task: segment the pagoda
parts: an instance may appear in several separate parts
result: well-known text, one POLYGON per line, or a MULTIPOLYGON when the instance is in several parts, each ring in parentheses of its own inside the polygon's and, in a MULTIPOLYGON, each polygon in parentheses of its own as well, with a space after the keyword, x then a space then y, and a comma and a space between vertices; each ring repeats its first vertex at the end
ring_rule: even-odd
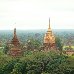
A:
POLYGON ((49 26, 47 31, 44 37, 44 43, 43 41, 44 48, 45 50, 54 49, 55 47, 55 36, 54 36, 50 27, 50 17, 49 19, 49 26))
POLYGON ((22 51, 20 47, 20 43, 17 37, 16 32, 16 28, 14 28, 14 32, 13 37, 10 44, 10 48, 8 54, 14 57, 17 57, 22 55, 22 51))
POLYGON ((19 46, 20 44, 20 43, 17 37, 16 32, 16 28, 14 28, 14 33, 13 38, 11 42, 11 44, 13 44, 15 46, 19 46))

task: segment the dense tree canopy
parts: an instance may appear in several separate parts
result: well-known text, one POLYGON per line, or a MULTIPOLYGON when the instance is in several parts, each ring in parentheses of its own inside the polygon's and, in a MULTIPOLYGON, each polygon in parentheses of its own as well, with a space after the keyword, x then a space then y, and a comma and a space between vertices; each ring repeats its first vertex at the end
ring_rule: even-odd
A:
POLYGON ((74 74, 74 57, 70 57, 63 55, 59 55, 59 54, 52 51, 51 52, 39 51, 35 51, 37 52, 33 52, 29 53, 31 52, 28 53, 24 56, 20 58, 12 58, 12 57, 0 54, 0 64, 1 62, 0 67, 0 74, 74 74))
POLYGON ((62 52, 63 46, 62 40, 58 37, 57 36, 55 40, 57 49, 62 52))

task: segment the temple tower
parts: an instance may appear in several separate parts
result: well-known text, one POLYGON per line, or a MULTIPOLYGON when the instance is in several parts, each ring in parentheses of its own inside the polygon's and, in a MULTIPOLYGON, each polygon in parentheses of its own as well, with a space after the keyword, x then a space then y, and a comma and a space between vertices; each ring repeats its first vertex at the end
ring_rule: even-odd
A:
POLYGON ((14 32, 12 41, 11 41, 9 50, 8 54, 14 57, 18 57, 22 55, 22 51, 20 45, 20 43, 17 37, 16 32, 16 28, 14 28, 14 32))
POLYGON ((48 50, 54 47, 55 45, 55 38, 50 27, 50 17, 49 19, 49 26, 47 31, 44 37, 44 43, 43 43, 45 51, 46 50, 48 50))
POLYGON ((11 44, 13 44, 15 46, 21 45, 20 44, 16 34, 16 28, 14 28, 14 32, 12 42, 11 40, 11 44))

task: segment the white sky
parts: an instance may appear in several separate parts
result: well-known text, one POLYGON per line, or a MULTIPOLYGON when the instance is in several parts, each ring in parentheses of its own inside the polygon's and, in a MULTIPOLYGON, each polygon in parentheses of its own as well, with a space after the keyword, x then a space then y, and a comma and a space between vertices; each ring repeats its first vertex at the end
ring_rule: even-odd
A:
POLYGON ((0 0, 0 30, 5 29, 13 29, 15 27, 18 29, 25 29, 23 30, 28 29, 46 29, 48 28, 49 18, 50 16, 51 24, 51 28, 54 29, 74 29, 74 0, 0 0))

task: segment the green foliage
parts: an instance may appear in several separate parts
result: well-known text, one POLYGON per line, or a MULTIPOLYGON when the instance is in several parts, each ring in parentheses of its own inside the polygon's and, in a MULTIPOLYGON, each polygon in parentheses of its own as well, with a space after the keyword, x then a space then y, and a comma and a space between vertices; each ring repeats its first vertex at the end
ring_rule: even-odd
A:
POLYGON ((39 48, 41 44, 41 42, 39 40, 31 38, 31 39, 28 40, 27 45, 27 49, 30 50, 34 50, 39 49, 39 48))
POLYGON ((60 51, 61 51, 63 47, 62 40, 58 37, 56 37, 56 45, 60 51))
POLYGON ((20 58, 12 58, 8 56, 0 56, 0 64, 1 62, 0 69, 0 74, 74 74, 74 57, 70 57, 62 55, 60 55, 56 52, 51 52, 41 51, 37 51, 35 52, 31 52, 31 54, 25 54, 27 55, 20 58))
POLYGON ((9 50, 9 47, 6 45, 5 44, 3 52, 4 52, 6 55, 9 50))
POLYGON ((9 74, 22 74, 22 73, 17 71, 16 69, 12 69, 14 70, 9 74))

